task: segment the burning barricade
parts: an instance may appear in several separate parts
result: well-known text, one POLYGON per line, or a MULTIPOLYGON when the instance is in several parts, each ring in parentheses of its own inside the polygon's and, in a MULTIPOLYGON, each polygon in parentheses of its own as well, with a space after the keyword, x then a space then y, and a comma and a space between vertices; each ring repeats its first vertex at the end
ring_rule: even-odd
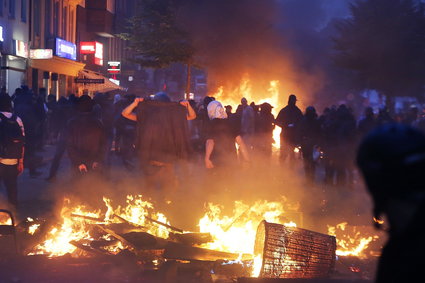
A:
MULTIPOLYGON (((152 203, 139 196, 127 196, 126 206, 113 207, 111 199, 103 198, 107 210, 90 210, 80 205, 74 206, 69 199, 65 199, 59 224, 29 218, 15 228, 21 232, 20 241, 21 253, 30 256, 42 256, 50 259, 67 257, 81 260, 87 258, 99 259, 114 258, 131 258, 138 269, 169 273, 171 268, 174 272, 170 277, 177 276, 177 270, 184 270, 188 273, 210 280, 224 278, 228 280, 244 277, 291 278, 315 278, 332 276, 335 266, 337 247, 335 237, 294 227, 296 224, 283 216, 290 214, 297 215, 294 211, 289 212, 284 209, 282 201, 278 202, 256 201, 252 206, 236 201, 232 216, 224 216, 219 205, 207 204, 205 216, 199 221, 199 232, 184 231, 170 224, 164 214, 155 211, 152 203)), ((298 221, 303 218, 298 213, 298 221)))

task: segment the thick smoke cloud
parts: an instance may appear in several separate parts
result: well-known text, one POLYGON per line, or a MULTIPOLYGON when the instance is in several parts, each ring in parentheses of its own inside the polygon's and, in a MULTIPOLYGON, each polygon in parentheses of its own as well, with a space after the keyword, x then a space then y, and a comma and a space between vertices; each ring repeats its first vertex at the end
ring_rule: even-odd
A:
MULTIPOLYGON (((328 84, 326 58, 330 42, 329 34, 323 33, 324 28, 333 16, 337 15, 346 16, 348 1, 334 0, 267 0, 263 1, 253 0, 216 0, 212 1, 204 0, 187 0, 182 2, 180 17, 182 23, 192 36, 197 53, 197 62, 207 69, 208 73, 210 86, 237 87, 243 74, 249 74, 253 84, 254 92, 262 93, 267 88, 270 80, 279 80, 285 96, 292 92, 304 97, 304 103, 314 103, 314 97, 328 84)), ((282 97, 281 103, 286 103, 286 97, 282 97)))

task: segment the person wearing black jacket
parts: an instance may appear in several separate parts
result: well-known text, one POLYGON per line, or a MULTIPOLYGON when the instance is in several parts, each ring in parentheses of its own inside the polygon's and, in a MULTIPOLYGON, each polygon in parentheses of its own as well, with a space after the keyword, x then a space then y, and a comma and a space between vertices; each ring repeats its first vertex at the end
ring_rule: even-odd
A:
POLYGON ((77 109, 79 113, 73 118, 68 121, 66 133, 66 144, 67 150, 72 166, 77 172, 86 173, 90 171, 99 169, 104 160, 106 152, 106 132, 102 123, 92 112, 94 104, 91 98, 86 95, 82 95, 77 102, 77 109))
POLYGON ((288 156, 293 159, 294 157, 294 153, 293 151, 298 142, 297 137, 297 127, 303 116, 302 112, 296 105, 297 98, 293 93, 289 97, 287 106, 280 110, 276 119, 276 125, 282 128, 281 136, 280 149, 280 157, 282 161, 285 161, 288 156))
POLYGON ((298 131, 299 131, 298 137, 300 141, 302 152, 305 174, 307 180, 313 183, 315 182, 316 164, 313 155, 316 146, 320 145, 321 127, 315 108, 312 105, 306 108, 304 117, 299 123, 298 131))

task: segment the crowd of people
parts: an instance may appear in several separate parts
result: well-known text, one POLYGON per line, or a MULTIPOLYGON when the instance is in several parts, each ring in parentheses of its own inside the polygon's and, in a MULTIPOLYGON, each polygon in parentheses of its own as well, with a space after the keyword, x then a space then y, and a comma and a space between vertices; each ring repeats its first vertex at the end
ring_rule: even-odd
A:
POLYGON ((49 165, 49 175, 44 177, 48 181, 54 181, 57 177, 63 155, 67 153, 75 177, 93 172, 109 176, 113 156, 118 156, 124 168, 130 171, 139 168, 150 186, 172 186, 176 165, 182 167, 183 161, 201 164, 208 170, 218 172, 233 172, 226 169, 250 163, 255 157, 272 158, 274 141, 273 132, 277 126, 281 128, 279 157, 281 165, 302 159, 306 181, 312 184, 323 184, 327 186, 350 187, 353 183, 355 153, 359 141, 376 126, 395 121, 422 128, 425 123, 416 107, 403 115, 391 116, 384 107, 376 115, 370 106, 360 118, 356 118, 352 110, 344 104, 327 108, 319 115, 314 106, 309 106, 303 111, 297 105, 297 96, 290 95, 286 106, 281 109, 276 117, 271 113, 275 106, 265 103, 258 105, 243 98, 234 113, 231 105, 224 105, 213 97, 207 96, 198 102, 192 100, 188 101, 172 102, 165 92, 143 98, 130 94, 118 94, 114 95, 98 93, 91 97, 87 95, 62 97, 57 102, 55 96, 46 94, 46 90, 42 88, 35 92, 24 85, 9 96, 3 88, 0 94, 0 126, 3 127, 2 120, 15 120, 22 130, 22 157, 17 154, 11 159, 4 154, 6 132, 1 134, 0 175, 7 190, 10 203, 17 206, 16 177, 26 168, 32 178, 40 177, 39 167, 43 164, 43 150, 46 145, 55 146, 54 156, 49 165), (157 185, 159 179, 163 184, 157 185))

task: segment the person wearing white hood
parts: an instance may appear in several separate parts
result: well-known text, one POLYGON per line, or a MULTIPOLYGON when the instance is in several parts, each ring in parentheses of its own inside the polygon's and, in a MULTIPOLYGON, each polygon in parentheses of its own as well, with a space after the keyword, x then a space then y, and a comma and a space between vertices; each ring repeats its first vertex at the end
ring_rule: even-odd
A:
POLYGON ((231 120, 229 120, 225 110, 220 102, 216 101, 213 101, 208 104, 207 108, 208 116, 210 120, 210 123, 208 127, 206 144, 205 159, 205 168, 210 169, 235 164, 237 160, 237 150, 235 144, 236 142, 238 144, 240 152, 244 161, 249 162, 250 160, 246 146, 240 134, 240 129, 238 129, 233 125, 231 120))

